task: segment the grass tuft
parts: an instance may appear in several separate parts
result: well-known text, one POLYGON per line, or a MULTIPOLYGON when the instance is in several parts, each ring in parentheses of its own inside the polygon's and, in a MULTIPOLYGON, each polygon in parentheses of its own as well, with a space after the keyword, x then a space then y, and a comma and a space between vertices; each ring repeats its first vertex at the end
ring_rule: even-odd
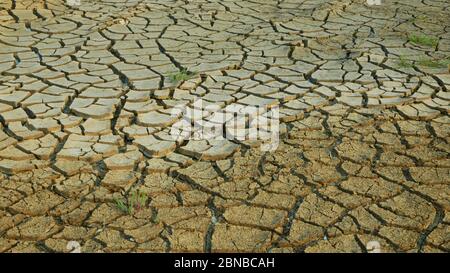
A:
POLYGON ((413 67, 413 62, 405 57, 404 56, 400 56, 398 61, 397 64, 400 67, 404 68, 408 68, 413 67))
POLYGON ((413 34, 415 35, 410 35, 408 38, 408 40, 412 43, 423 46, 436 47, 439 39, 435 37, 432 37, 424 35, 417 35, 413 34))
POLYGON ((129 196, 124 199, 115 199, 115 203, 117 208, 124 213, 132 215, 133 213, 142 209, 146 206, 148 199, 148 197, 146 193, 141 192, 137 191, 133 191, 129 196))
POLYGON ((169 76, 169 80, 173 83, 177 83, 177 82, 189 80, 191 78, 196 74, 192 72, 191 72, 186 69, 183 69, 178 72, 170 75, 169 76))
POLYGON ((424 58, 417 60, 412 60, 408 59, 404 56, 400 56, 398 62, 397 60, 397 64, 399 67, 406 68, 410 68, 414 66, 414 65, 432 68, 444 68, 450 65, 450 56, 446 58, 441 60, 433 59, 428 59, 424 58))
POLYGON ((444 68, 448 65, 450 64, 450 60, 440 60, 426 59, 422 59, 424 60, 419 60, 417 63, 417 65, 426 67, 435 68, 444 68))

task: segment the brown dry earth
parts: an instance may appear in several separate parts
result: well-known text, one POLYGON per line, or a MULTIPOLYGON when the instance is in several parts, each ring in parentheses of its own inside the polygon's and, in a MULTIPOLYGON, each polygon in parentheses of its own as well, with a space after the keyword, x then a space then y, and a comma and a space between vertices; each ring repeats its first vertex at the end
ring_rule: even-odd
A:
POLYGON ((61 0, 3 0, 0 7, 0 252, 68 252, 68 242, 77 241, 84 252, 366 252, 368 242, 377 241, 383 252, 449 252, 450 246, 450 102, 450 6, 448 1, 382 1, 381 5, 369 5, 363 0, 328 1, 322 0, 226 0, 171 1, 167 0, 81 0, 80 5, 72 6, 61 0), (232 105, 260 106, 263 110, 279 105, 282 132, 279 148, 272 152, 262 152, 258 142, 231 140, 210 141, 200 140, 176 141, 169 137, 169 128, 180 118, 169 115, 175 105, 190 105, 198 98, 223 108, 232 105), (137 190, 149 196, 144 208, 128 215, 117 208, 115 199, 125 198, 137 190), (196 74, 190 80, 174 82, 170 76, 185 69, 196 74), (412 41, 408 37, 413 34, 434 37, 431 43, 412 41))

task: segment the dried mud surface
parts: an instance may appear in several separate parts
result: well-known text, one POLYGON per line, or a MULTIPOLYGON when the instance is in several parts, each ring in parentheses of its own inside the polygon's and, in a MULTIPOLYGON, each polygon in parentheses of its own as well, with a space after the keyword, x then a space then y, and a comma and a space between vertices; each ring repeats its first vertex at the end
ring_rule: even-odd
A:
POLYGON ((71 6, 60 0, 4 0, 0 7, 0 252, 68 252, 69 241, 79 242, 83 252, 367 252, 367 242, 378 241, 383 252, 450 252, 450 117, 450 77, 448 63, 450 59, 450 8, 447 1, 384 1, 378 6, 369 6, 363 1, 261 0, 255 1, 81 0, 80 6, 71 6), (178 119, 169 113, 177 104, 190 105, 198 98, 225 108, 232 104, 258 106, 268 109, 278 104, 281 117, 281 143, 276 151, 263 153, 256 142, 231 140, 209 141, 176 141, 168 136, 169 129, 178 119), (138 190, 149 195, 146 206, 130 215, 119 210, 113 201, 138 190), (193 72, 192 78, 183 82, 173 82, 170 76, 184 70, 193 72), (407 38, 416 33, 436 38, 430 44, 416 43, 407 38))

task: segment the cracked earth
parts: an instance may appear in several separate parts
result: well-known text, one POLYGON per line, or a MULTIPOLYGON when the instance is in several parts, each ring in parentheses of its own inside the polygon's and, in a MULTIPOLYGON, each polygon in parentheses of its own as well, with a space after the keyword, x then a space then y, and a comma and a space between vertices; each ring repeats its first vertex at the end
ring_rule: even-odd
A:
POLYGON ((442 60, 450 57, 450 6, 447 0, 382 1, 381 5, 370 6, 361 0, 326 1, 322 0, 198 0, 194 1, 144 0, 81 0, 81 5, 71 6, 60 0, 2 0, 0 8, 0 252, 68 252, 67 242, 78 241, 84 252, 366 252, 368 242, 378 241, 382 252, 450 252, 450 117, 450 77, 448 65, 429 67, 418 59, 442 60), (256 142, 232 140, 209 141, 203 140, 174 141, 169 135, 169 127, 179 119, 169 114, 175 105, 190 105, 198 98, 225 108, 231 104, 258 106, 264 109, 279 105, 281 125, 281 143, 276 151, 263 153, 256 142), (119 210, 114 201, 136 190, 147 193, 149 198, 143 208, 129 215, 119 210), (434 45, 419 45, 408 40, 410 34, 430 35, 438 39, 434 45), (192 78, 179 82, 170 81, 170 76, 181 71, 192 71, 192 78), (404 57, 411 61, 411 65, 399 65, 404 57))

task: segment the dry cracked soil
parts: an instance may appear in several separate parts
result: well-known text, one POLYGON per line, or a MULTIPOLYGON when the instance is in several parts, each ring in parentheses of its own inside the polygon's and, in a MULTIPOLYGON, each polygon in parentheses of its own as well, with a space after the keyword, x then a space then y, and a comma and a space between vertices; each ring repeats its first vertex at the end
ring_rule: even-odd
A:
MULTIPOLYGON (((382 252, 449 252, 450 246, 450 102, 450 6, 448 0, 373 1, 353 0, 332 1, 320 0, 79 0, 1 0, 0 9, 0 252, 69 252, 70 241, 78 242, 83 252, 367 252, 371 241, 378 242, 382 252), (189 106, 199 98, 211 105, 219 105, 222 111, 231 106, 257 106, 265 111, 278 106, 280 123, 280 142, 276 151, 262 151, 261 142, 235 139, 207 140, 179 140, 169 137, 170 127, 181 118, 170 113, 178 105, 189 106), (146 195, 134 211, 121 210, 117 200, 129 200, 135 191, 146 195)), ((203 115, 199 121, 212 121, 220 111, 203 115)))

